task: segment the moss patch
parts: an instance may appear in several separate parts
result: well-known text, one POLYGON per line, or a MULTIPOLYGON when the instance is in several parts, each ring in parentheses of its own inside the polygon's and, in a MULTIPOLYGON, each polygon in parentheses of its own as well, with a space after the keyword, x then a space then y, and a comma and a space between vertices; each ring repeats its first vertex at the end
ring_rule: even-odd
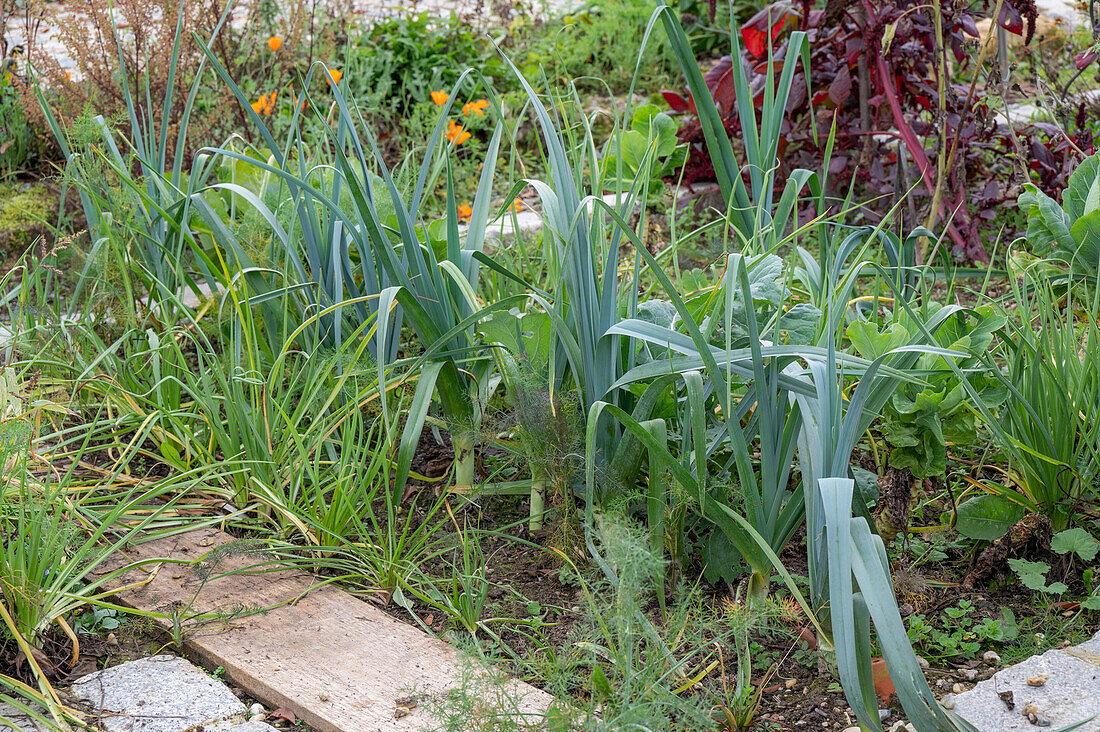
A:
POLYGON ((45 184, 31 184, 0 185, 0 255, 6 260, 17 258, 40 237, 45 236, 51 229, 46 222, 52 221, 56 214, 59 200, 55 191, 45 184))

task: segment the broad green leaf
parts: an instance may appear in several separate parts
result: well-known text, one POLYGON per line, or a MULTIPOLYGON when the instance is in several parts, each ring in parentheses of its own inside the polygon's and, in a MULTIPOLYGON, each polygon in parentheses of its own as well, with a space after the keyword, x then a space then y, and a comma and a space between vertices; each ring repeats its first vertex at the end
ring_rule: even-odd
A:
POLYGON ((1018 197, 1018 207, 1027 213, 1027 238, 1035 252, 1056 246, 1071 247, 1075 244, 1069 229, 1076 217, 1071 218, 1056 202, 1032 184, 1024 184, 1025 192, 1018 197))
MULTIPOLYGON (((636 130, 630 130, 623 135, 621 146, 621 155, 624 166, 624 174, 628 172, 635 173, 641 170, 649 152, 649 142, 644 135, 636 130)), ((609 172, 614 172, 614 166, 609 166, 609 172)), ((628 185, 623 188, 629 190, 630 186, 628 185)), ((650 162, 654 156, 650 154, 650 162)))
POLYGON ((675 306, 671 303, 665 300, 652 299, 643 302, 638 305, 636 317, 640 320, 658 325, 667 328, 671 328, 675 319, 677 314, 675 306))
POLYGON ((1010 558, 1008 562, 1009 566, 1018 576, 1022 584, 1032 590, 1045 592, 1049 589, 1046 583, 1046 574, 1050 569, 1050 565, 1044 562, 1038 562, 1017 558, 1010 558))
POLYGON ((1060 253, 1080 271, 1095 273, 1100 266, 1100 208, 1089 212, 1077 220, 1072 226, 1070 231, 1076 245, 1073 249, 1060 253))
POLYGON ((1065 212, 1071 222, 1100 209, 1100 156, 1092 155, 1082 161, 1070 177, 1067 188, 1063 191, 1063 200, 1065 212))
POLYGON ((672 118, 665 114, 655 105, 644 105, 636 110, 632 118, 631 128, 639 133, 647 140, 651 140, 656 143, 655 154, 661 158, 667 157, 673 153, 677 145, 676 133, 677 129, 677 124, 672 118))
POLYGON ((911 337, 906 328, 901 323, 892 323, 886 328, 880 331, 874 323, 867 321, 855 321, 848 326, 845 333, 857 353, 862 357, 870 360, 874 360, 896 348, 909 344, 911 337))
POLYGON ((864 506, 872 507, 876 504, 880 494, 877 474, 854 465, 850 468, 855 485, 854 492, 857 501, 861 502, 864 506))
POLYGON ((525 356, 535 363, 545 363, 549 356, 553 332, 553 327, 550 317, 542 312, 534 311, 521 314, 517 312, 498 312, 485 319, 479 327, 486 343, 499 343, 515 356, 525 356))
POLYGON ((779 323, 779 330, 787 334, 786 344, 795 345, 807 345, 813 342, 819 324, 823 317, 821 311, 813 305, 808 303, 799 303, 782 314, 779 323))
POLYGON ((1004 535, 1008 529, 1023 517, 1024 509, 1017 504, 1003 497, 991 494, 983 494, 969 499, 958 506, 956 518, 956 529, 964 536, 970 539, 992 541, 1004 535))
POLYGON ((720 580, 731 583, 746 574, 747 570, 740 553, 726 535, 720 529, 714 529, 707 540, 703 553, 703 558, 705 562, 704 577, 708 582, 715 583, 720 580))
POLYGON ((1083 528, 1077 527, 1061 531, 1054 536, 1051 541, 1051 549, 1060 554, 1076 553, 1083 561, 1090 561, 1095 558, 1100 548, 1100 543, 1083 528))

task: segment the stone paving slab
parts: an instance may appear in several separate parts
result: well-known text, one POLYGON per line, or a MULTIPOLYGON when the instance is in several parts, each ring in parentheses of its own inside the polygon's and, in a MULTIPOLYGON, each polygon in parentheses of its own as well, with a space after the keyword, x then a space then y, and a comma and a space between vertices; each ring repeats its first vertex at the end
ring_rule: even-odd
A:
POLYGON ((108 732, 187 732, 197 727, 229 720, 239 725, 244 721, 245 706, 226 686, 184 659, 168 655, 159 655, 125 663, 87 675, 73 684, 72 691, 77 698, 92 705, 99 715, 99 721, 108 732))
POLYGON ((0 721, 0 732, 48 732, 46 727, 43 726, 14 706, 4 703, 0 703, 0 718, 9 720, 17 726, 14 728, 0 721))
POLYGON ((1100 732, 1100 632, 1088 642, 1064 649, 1051 650, 998 672, 972 689, 954 697, 954 710, 982 732, 1009 732, 1013 730, 1034 730, 1038 727, 1057 729, 1094 717, 1095 719, 1077 728, 1077 732, 1100 732), (1035 704, 1036 724, 1024 716, 1024 710, 1030 704, 1035 704), (1028 678, 1035 682, 1045 674, 1045 682, 1038 686, 1028 685, 1028 678), (1006 701, 1011 692, 1012 710, 1006 701))
POLYGON ((204 732, 275 732, 277 729, 264 722, 254 721, 247 721, 249 722, 237 723, 229 722, 217 724, 211 727, 206 727, 204 732))

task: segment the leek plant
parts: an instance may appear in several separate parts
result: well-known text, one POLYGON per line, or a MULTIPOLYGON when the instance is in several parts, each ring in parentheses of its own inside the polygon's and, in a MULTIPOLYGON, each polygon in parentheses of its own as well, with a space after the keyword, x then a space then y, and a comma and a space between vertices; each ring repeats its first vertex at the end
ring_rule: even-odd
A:
MULTIPOLYGON (((618 264, 625 220, 641 202, 637 230, 644 230, 648 178, 624 179, 622 143, 628 111, 615 115, 613 132, 604 149, 598 150, 590 119, 578 111, 583 107, 574 85, 560 98, 549 89, 541 95, 508 59, 504 58, 524 90, 540 134, 545 179, 528 178, 516 184, 515 192, 530 185, 540 197, 543 221, 541 241, 547 284, 541 289, 482 254, 478 258, 498 274, 526 287, 531 307, 521 315, 497 314, 485 327, 486 339, 507 353, 497 353, 498 368, 510 389, 525 383, 550 404, 550 420, 559 422, 549 446, 525 445, 531 475, 531 529, 541 528, 547 483, 555 483, 558 496, 570 493, 568 461, 553 457, 570 437, 557 408, 577 401, 581 414, 589 414, 592 406, 603 401, 631 409, 631 394, 611 387, 635 362, 636 355, 629 342, 611 329, 621 317, 634 317, 638 309, 637 287, 627 286, 618 264), (607 188, 620 191, 610 205, 600 196, 607 188)), ((607 418, 599 422, 596 459, 611 469, 602 471, 601 493, 633 481, 638 462, 622 459, 611 465, 615 453, 637 455, 637 451, 619 450, 619 426, 607 418)), ((652 133, 638 169, 648 170, 660 143, 652 133)), ((637 282, 641 262, 636 258, 633 274, 637 282)))
MULTIPOLYGON (((813 396, 796 395, 804 419, 798 449, 804 491, 811 597, 823 623, 827 624, 845 694, 862 727, 879 730, 878 706, 872 678, 871 629, 873 620, 879 646, 901 704, 918 729, 934 730, 973 730, 971 725, 939 705, 924 677, 897 608, 885 547, 867 519, 865 503, 854 495, 855 481, 850 477, 851 456, 856 444, 921 353, 935 352, 947 358, 966 355, 914 343, 891 350, 875 359, 859 377, 859 382, 848 401, 842 395, 846 372, 838 366, 838 355, 830 341, 825 360, 809 362, 808 381, 814 385, 813 396)), ((924 330, 933 333, 952 308, 942 308, 924 330)))
MULTIPOLYGON (((767 252, 785 236, 792 219, 799 194, 809 184, 824 193, 815 173, 801 169, 793 171, 785 183, 779 199, 775 199, 777 156, 787 104, 799 59, 808 70, 809 48, 806 33, 798 30, 790 34, 784 63, 775 64, 769 54, 766 78, 760 101, 759 123, 755 103, 756 93, 750 86, 742 63, 732 64, 737 110, 745 156, 744 167, 750 181, 746 187, 742 169, 726 131, 722 116, 704 79, 687 36, 674 9, 661 2, 653 13, 653 20, 659 19, 667 35, 671 49, 685 77, 733 228, 742 242, 753 242, 767 252), (774 69, 777 65, 782 66, 777 79, 774 69)), ((736 60, 742 57, 738 31, 731 28, 732 57, 736 60)))
MULTIPOLYGON (((549 112, 545 101, 511 63, 507 61, 526 93, 542 137, 548 180, 526 179, 540 197, 543 217, 543 247, 550 274, 550 292, 536 291, 530 296, 549 315, 553 342, 547 377, 552 393, 563 388, 575 388, 585 412, 594 403, 605 399, 618 404, 623 397, 610 388, 619 375, 630 365, 619 336, 608 331, 624 312, 631 316, 637 305, 636 291, 623 287, 618 270, 619 248, 623 233, 621 225, 601 214, 594 201, 603 191, 602 173, 589 122, 582 114, 577 123, 584 135, 578 140, 569 139, 574 129, 560 118, 556 103, 549 112)), ((616 435, 611 422, 601 425, 599 451, 602 460, 609 460, 616 435)), ((628 194, 616 198, 615 206, 622 221, 633 208, 635 196, 628 194)), ((580 108, 580 99, 568 100, 580 108)), ((649 181, 634 182, 642 186, 649 181)))
MULTIPOLYGON (((916 378, 910 371, 918 354, 932 352, 948 357, 961 354, 922 345, 923 334, 871 362, 838 352, 831 341, 824 347, 763 344, 753 316, 746 318, 748 332, 744 346, 726 338, 725 348, 714 345, 692 320, 692 312, 665 281, 689 335, 638 321, 623 321, 615 331, 670 349, 670 357, 639 367, 624 377, 623 384, 672 374, 684 380, 685 430, 679 459, 669 450, 662 419, 641 419, 605 403, 593 408, 609 412, 644 443, 651 457, 649 504, 657 507, 649 516, 660 517, 663 497, 654 493, 654 471, 668 472, 688 493, 697 495, 701 511, 723 531, 749 564, 748 597, 757 601, 767 590, 768 577, 776 570, 816 625, 824 649, 834 647, 846 693, 862 724, 877 729, 877 708, 871 687, 870 622, 872 615, 891 676, 908 714, 927 723, 927 729, 970 729, 937 705, 920 672, 897 611, 881 540, 872 535, 865 516, 852 517, 853 510, 865 513, 866 507, 854 495, 850 467, 853 447, 901 380, 916 378), (719 439, 733 454, 745 506, 737 506, 709 486, 708 454, 719 439), (811 594, 808 600, 797 589, 777 558, 790 536, 804 522, 807 528, 811 594), (787 485, 796 442, 802 485, 792 492, 787 485), (840 395, 845 378, 855 376, 860 380, 846 406, 840 395), (748 456, 756 443, 761 453, 759 479, 748 456), (704 393, 719 394, 717 406, 706 406, 704 393), (717 432, 707 423, 715 417, 724 425, 717 432), (752 410, 749 432, 740 424, 752 410), (852 595, 852 573, 862 594, 852 595)), ((748 312, 753 293, 739 255, 732 255, 728 277, 735 277, 748 312)), ((840 298, 825 314, 830 320, 825 332, 834 333, 848 298, 840 298)), ((954 309, 942 308, 925 327, 933 333, 954 309)), ((724 331, 733 331, 733 301, 726 297, 724 331)), ((663 389, 665 384, 655 379, 648 389, 663 389)), ((593 449, 590 415, 589 452, 593 449)))
MULTIPOLYGON (((333 159, 326 162, 331 187, 323 191, 310 176, 294 170, 293 160, 302 160, 304 146, 296 119, 306 101, 313 110, 320 105, 308 95, 313 69, 306 75, 287 146, 281 148, 242 92, 206 46, 202 46, 214 68, 252 119, 271 155, 271 164, 221 147, 210 152, 249 164, 277 177, 286 186, 300 227, 294 235, 274 226, 277 241, 291 261, 302 248, 309 270, 297 272, 300 283, 313 277, 313 285, 338 311, 361 298, 371 301, 367 315, 378 315, 372 354, 377 358, 379 381, 385 390, 401 322, 390 317, 400 311, 425 348, 434 347, 431 362, 419 371, 417 388, 398 450, 395 490, 400 496, 432 395, 437 393, 455 448, 454 483, 471 486, 475 481, 474 444, 485 396, 480 390, 487 384, 487 360, 479 367, 468 362, 476 335, 471 327, 481 313, 476 296, 479 264, 475 257, 483 248, 497 157, 503 129, 499 126, 491 139, 474 203, 471 224, 464 235, 459 229, 454 187, 447 181, 446 219, 441 237, 422 217, 422 204, 445 167, 453 143, 442 143, 450 108, 471 72, 460 77, 432 132, 412 190, 403 194, 384 162, 370 132, 326 69, 322 73, 333 91, 335 124, 325 126, 333 159), (352 259, 360 260, 360 272, 352 270, 352 259)), ((204 212, 228 258, 244 272, 257 272, 246 251, 208 208, 204 212)), ((231 189, 272 221, 276 221, 263 202, 241 189, 231 189)), ((247 281, 262 299, 271 286, 253 276, 247 281)), ((386 416, 389 429, 396 429, 395 421, 386 416)), ((490 306, 508 308, 509 301, 490 306)))
MULTIPOLYGON (((128 73, 119 73, 129 128, 128 139, 117 138, 104 118, 97 114, 76 127, 72 137, 63 130, 37 82, 35 88, 40 107, 66 161, 65 175, 77 187, 92 243, 88 259, 72 298, 76 308, 98 261, 120 266, 121 295, 117 295, 119 282, 103 290, 119 300, 130 323, 139 322, 138 304, 147 296, 146 306, 159 308, 158 317, 172 322, 185 312, 179 300, 184 287, 200 293, 191 269, 197 265, 211 287, 216 283, 212 272, 205 268, 200 239, 193 227, 193 196, 208 183, 214 171, 209 156, 196 156, 190 172, 184 170, 187 129, 201 84, 205 60, 200 61, 179 120, 174 126, 170 118, 179 84, 179 53, 184 31, 182 8, 177 18, 173 50, 163 98, 154 101, 147 76, 143 89, 130 89, 128 73)), ((212 43, 228 17, 227 5, 213 32, 212 43)), ((125 69, 124 42, 116 44, 120 68, 125 69)), ((90 303, 95 293, 86 293, 90 303)), ((112 28, 117 41, 120 31, 112 28)))
MULTIPOLYGON (((805 278, 832 285, 820 288, 825 324, 818 331, 825 347, 786 353, 806 360, 808 371, 789 364, 782 371, 802 384, 788 389, 802 418, 798 441, 813 606, 820 612, 829 598, 832 622, 822 614, 817 630, 835 649, 844 690, 863 727, 880 729, 871 676, 870 629, 873 617, 881 649, 905 710, 920 730, 972 729, 969 725, 938 705, 917 664, 891 591, 890 573, 881 539, 874 536, 864 516, 853 518, 854 483, 849 474, 852 449, 900 381, 926 347, 911 343, 852 369, 851 357, 836 352, 835 340, 855 277, 865 264, 854 265, 841 277, 840 266, 859 242, 851 236, 835 255, 837 262, 828 272, 805 278), (860 382, 846 408, 840 395, 844 376, 858 376, 860 382)), ((801 189, 814 175, 797 170, 787 182, 777 206, 772 203, 777 144, 795 64, 784 63, 777 86, 769 64, 759 128, 750 90, 740 63, 734 63, 738 114, 743 130, 750 185, 747 189, 718 111, 705 84, 682 28, 671 9, 661 5, 657 10, 687 80, 734 225, 743 240, 765 242, 763 252, 784 239, 787 218, 801 189)), ((759 560, 766 557, 784 575, 768 540, 750 520, 759 516, 752 509, 744 519, 729 505, 717 505, 717 513, 734 520, 727 534, 756 572, 771 572, 759 560)), ((680 371, 704 362, 716 390, 723 391, 726 369, 733 371, 729 342, 724 354, 701 337, 687 339, 671 333, 663 335, 670 348, 690 355, 675 366, 680 371)), ((804 34, 794 33, 787 49, 788 60, 808 53, 804 34)), ((754 344, 750 363, 780 352, 754 344)), ((734 60, 742 58, 735 28, 731 33, 734 60)), ((724 415, 732 423, 733 407, 727 395, 724 415)), ((947 317, 953 309, 944 307, 935 317, 947 317)), ((677 307, 686 322, 689 315, 679 302, 677 307)), ((662 336, 653 331, 653 342, 659 343, 662 336)), ((927 331, 934 332, 939 323, 930 323, 927 331)), ((663 449, 653 440, 649 450, 663 449)))

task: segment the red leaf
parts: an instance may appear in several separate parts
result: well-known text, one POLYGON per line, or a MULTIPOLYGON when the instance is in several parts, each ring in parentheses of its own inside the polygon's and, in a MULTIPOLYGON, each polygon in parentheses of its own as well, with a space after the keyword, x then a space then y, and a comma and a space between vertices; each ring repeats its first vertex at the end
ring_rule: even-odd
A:
POLYGON ((1098 56, 1097 53, 1086 50, 1075 55, 1074 59, 1075 63, 1075 67, 1079 70, 1086 68, 1097 60, 1098 56))
POLYGON ((736 86, 733 71, 733 60, 731 56, 727 55, 720 58, 718 62, 704 74, 704 80, 720 113, 725 116, 731 111, 736 100, 736 86))
POLYGON ((848 156, 842 153, 832 157, 828 165, 828 173, 834 175, 839 174, 847 168, 848 164, 848 156))
POLYGON ((1005 29, 1014 34, 1023 36, 1024 26, 1023 20, 1020 14, 1013 6, 1008 3, 1004 3, 1001 8, 1001 12, 998 18, 998 24, 1005 29))
POLYGON ((742 34, 746 49, 753 56, 758 56, 763 54, 766 49, 766 32, 745 26, 742 30, 742 34))
POLYGON ((733 67, 732 55, 724 55, 704 75, 704 80, 708 88, 713 92, 716 87, 729 73, 733 67))
MULTIPOLYGON (((761 61, 754 66, 753 70, 755 73, 763 75, 767 73, 769 65, 769 62, 765 61, 761 61)), ((781 74, 784 62, 781 60, 773 60, 770 63, 773 73, 777 77, 781 74)))
POLYGON ((814 93, 811 98, 811 104, 814 106, 819 106, 831 97, 828 90, 823 90, 814 93))
POLYGON ((669 90, 662 90, 660 93, 673 111, 678 112, 690 112, 694 110, 690 100, 677 92, 669 90))
POLYGON ((752 56, 759 56, 765 53, 770 41, 774 41, 782 31, 789 17, 789 13, 774 5, 770 5, 759 12, 743 25, 741 31, 746 48, 752 56), (769 31, 769 20, 775 20, 772 24, 769 31))
POLYGON ((1059 611, 1076 611, 1080 609, 1080 602, 1068 601, 1061 601, 1053 603, 1052 607, 1059 611))
POLYGON ((851 96, 852 84, 852 78, 849 70, 847 66, 842 66, 833 81, 829 86, 828 93, 831 100, 838 106, 842 105, 851 96))
POLYGON ((281 719, 286 721, 289 723, 294 724, 297 720, 296 716, 293 711, 285 707, 280 707, 268 715, 268 719, 281 719))
POLYGON ((961 26, 964 32, 977 39, 980 35, 974 17, 968 13, 962 13, 959 20, 961 26))

